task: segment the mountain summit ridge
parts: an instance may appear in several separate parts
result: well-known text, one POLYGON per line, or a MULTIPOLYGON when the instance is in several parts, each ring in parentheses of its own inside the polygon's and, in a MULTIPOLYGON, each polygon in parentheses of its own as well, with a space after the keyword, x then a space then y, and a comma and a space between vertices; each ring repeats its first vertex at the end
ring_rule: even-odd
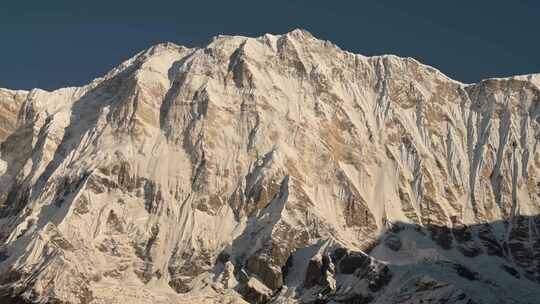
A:
MULTIPOLYGON (((320 40, 305 29, 298 28, 281 35, 273 34, 268 33, 258 37, 251 37, 239 35, 217 35, 212 37, 207 45, 202 47, 189 47, 170 41, 161 42, 153 45, 137 53, 133 56, 122 63, 126 63, 140 56, 162 48, 167 49, 189 49, 193 50, 204 49, 210 45, 215 41, 221 39, 238 39, 244 41, 248 39, 254 40, 261 39, 267 36, 279 37, 287 35, 304 35, 313 39, 334 45, 335 47, 344 52, 368 58, 379 57, 395 57, 401 59, 411 59, 426 67, 434 69, 452 80, 463 84, 464 85, 474 85, 486 80, 506 80, 514 78, 531 78, 536 79, 540 78, 540 73, 523 74, 519 74, 501 77, 487 77, 482 79, 477 82, 469 83, 465 83, 457 79, 452 78, 446 75, 439 69, 424 63, 413 57, 403 57, 393 54, 386 54, 367 56, 357 53, 350 52, 342 49, 338 46, 327 40, 320 40)), ((105 77, 97 77, 89 82, 89 84, 80 86, 67 86, 51 90, 47 90, 38 87, 30 89, 11 89, 7 87, 4 88, 0 87, 0 90, 16 92, 29 92, 35 90, 41 90, 49 92, 53 92, 59 90, 77 88, 81 88, 100 80, 105 77)), ((120 67, 118 65, 105 74, 111 74, 120 67)))
POLYGON ((85 86, 48 90, 14 91, 0 88, 0 297, 30 303, 173 303, 194 302, 223 303, 416 303, 420 301, 443 301, 455 303, 534 303, 540 278, 540 165, 540 74, 483 80, 475 84, 463 84, 416 60, 389 55, 368 57, 343 51, 330 42, 318 40, 305 30, 295 30, 283 35, 266 34, 260 37, 216 36, 205 48, 188 48, 165 42, 146 49, 85 86))

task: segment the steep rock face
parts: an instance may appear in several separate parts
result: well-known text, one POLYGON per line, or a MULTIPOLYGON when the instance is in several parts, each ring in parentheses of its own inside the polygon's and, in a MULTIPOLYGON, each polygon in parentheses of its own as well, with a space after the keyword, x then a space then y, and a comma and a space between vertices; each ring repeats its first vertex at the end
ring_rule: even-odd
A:
POLYGON ((540 205, 540 75, 485 80, 476 84, 464 85, 412 59, 393 56, 366 57, 348 53, 299 29, 284 35, 267 35, 257 38, 220 36, 200 50, 162 43, 136 55, 103 77, 81 88, 65 88, 53 92, 0 90, 0 262, 0 282, 3 296, 31 302, 104 303, 131 301, 135 303, 205 302, 297 302, 404 303, 432 299, 467 303, 530 302, 540 281, 540 241, 538 216, 540 205))

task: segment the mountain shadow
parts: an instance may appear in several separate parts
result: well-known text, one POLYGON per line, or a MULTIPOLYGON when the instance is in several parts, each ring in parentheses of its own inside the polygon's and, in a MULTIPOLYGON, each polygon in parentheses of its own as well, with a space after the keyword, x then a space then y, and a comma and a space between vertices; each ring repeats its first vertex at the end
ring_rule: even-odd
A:
MULTIPOLYGON (((310 246, 294 250, 283 267, 283 285, 278 288, 267 286, 272 292, 249 283, 252 278, 263 283, 268 280, 260 274, 251 271, 249 267, 235 261, 236 274, 242 285, 237 289, 249 303, 266 303, 279 302, 286 298, 294 298, 300 303, 517 303, 535 304, 540 295, 540 215, 530 216, 517 216, 511 219, 469 225, 457 224, 452 227, 432 225, 419 225, 400 222, 388 223, 385 230, 366 252, 350 249, 332 240, 322 240, 310 246)), ((217 264, 226 262, 218 260, 217 264)))

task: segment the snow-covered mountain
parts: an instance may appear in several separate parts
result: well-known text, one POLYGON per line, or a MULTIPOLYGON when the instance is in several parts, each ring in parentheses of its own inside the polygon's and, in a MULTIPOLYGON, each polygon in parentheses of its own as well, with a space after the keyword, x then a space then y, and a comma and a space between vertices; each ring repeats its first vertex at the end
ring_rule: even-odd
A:
POLYGON ((168 43, 157 45, 134 56, 104 76, 83 87, 60 89, 52 92, 0 90, 0 296, 3 303, 379 303, 539 303, 540 290, 540 74, 488 80, 466 85, 410 58, 391 56, 366 57, 347 52, 300 29, 283 35, 265 35, 261 37, 218 36, 204 48, 191 49, 168 43))

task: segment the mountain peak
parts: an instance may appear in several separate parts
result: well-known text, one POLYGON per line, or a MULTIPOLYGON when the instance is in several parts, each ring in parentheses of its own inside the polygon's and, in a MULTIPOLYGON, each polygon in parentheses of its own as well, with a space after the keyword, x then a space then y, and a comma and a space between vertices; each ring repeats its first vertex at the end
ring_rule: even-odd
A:
POLYGON ((290 31, 283 35, 305 38, 303 37, 311 38, 315 38, 310 32, 305 29, 301 28, 297 28, 295 29, 290 31))
POLYGON ((202 48, 188 48, 169 43, 155 45, 130 58, 104 76, 80 88, 22 91, 0 91, 0 302, 131 303, 310 303, 322 302, 401 303, 534 303, 539 297, 540 234, 536 231, 540 221, 540 150, 538 146, 540 114, 538 76, 522 76, 464 85, 415 60, 391 55, 367 57, 347 52, 300 29, 281 35, 266 34, 260 37, 219 36, 202 48))

